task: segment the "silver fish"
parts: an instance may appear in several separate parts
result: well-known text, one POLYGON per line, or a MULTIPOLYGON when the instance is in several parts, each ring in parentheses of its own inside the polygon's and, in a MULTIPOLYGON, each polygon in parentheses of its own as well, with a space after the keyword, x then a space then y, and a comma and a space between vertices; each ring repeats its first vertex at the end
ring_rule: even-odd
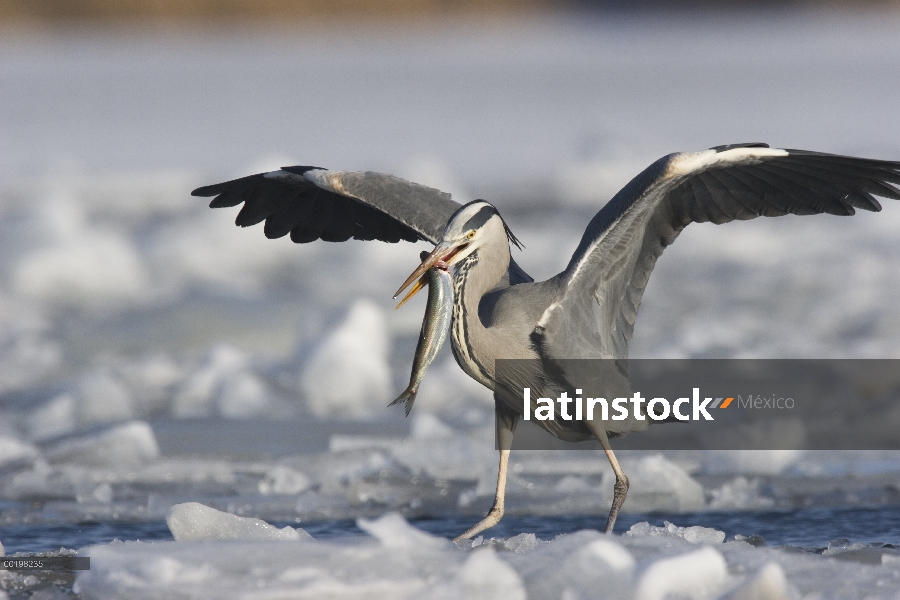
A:
POLYGON ((404 402, 406 403, 405 413, 407 417, 411 410, 421 381, 426 371, 438 353, 447 336, 452 314, 452 277, 446 269, 433 266, 417 283, 407 296, 398 304, 397 309, 427 282, 429 288, 427 305, 417 345, 409 384, 402 394, 388 406, 392 406, 404 402))

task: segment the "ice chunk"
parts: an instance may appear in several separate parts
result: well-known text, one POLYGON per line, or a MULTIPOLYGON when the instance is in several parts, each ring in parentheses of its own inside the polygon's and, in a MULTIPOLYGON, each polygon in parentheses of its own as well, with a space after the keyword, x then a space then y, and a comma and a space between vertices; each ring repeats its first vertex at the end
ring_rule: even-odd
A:
POLYGON ((219 414, 227 418, 247 418, 267 413, 269 402, 268 389, 263 381, 256 375, 250 372, 244 371, 232 375, 223 381, 216 402, 219 414))
POLYGON ((795 596, 791 590, 781 566, 774 562, 768 562, 754 575, 732 592, 725 596, 724 600, 792 600, 795 596))
MULTIPOLYGON (((623 461, 623 467, 630 480, 629 511, 640 511, 665 510, 684 512, 699 510, 704 507, 703 487, 681 467, 660 454, 654 454, 635 461, 623 461)), ((612 486, 612 482, 604 482, 604 487, 609 490, 612 486)), ((606 477, 610 477, 611 473, 607 472, 606 477)))
POLYGON ((537 548, 540 542, 534 533, 522 533, 508 539, 504 543, 504 547, 508 550, 518 553, 525 552, 537 548))
POLYGON ((6 332, 0 331, 0 390, 5 390, 22 387, 37 381, 46 376, 60 365, 62 352, 60 344, 54 340, 48 339, 43 334, 30 331, 20 332, 6 332))
POLYGON ((177 417, 188 417, 209 416, 213 411, 214 395, 222 381, 228 374, 247 368, 249 359, 245 352, 224 344, 212 348, 202 365, 187 378, 175 395, 173 402, 172 412, 177 417))
POLYGON ((411 426, 410 435, 413 439, 432 441, 450 438, 454 436, 454 430, 445 424, 437 417, 431 413, 423 412, 413 416, 411 426))
POLYGON ((51 327, 50 320, 44 316, 37 303, 11 298, 0 292, 0 391, 23 387, 44 377, 58 367, 61 361, 62 351, 59 343, 49 338, 48 331, 51 327))
POLYGON ((5 464, 25 462, 35 459, 38 455, 38 451, 36 447, 28 443, 11 436, 0 434, 0 468, 5 464))
POLYGON ((716 510, 753 509, 766 508, 774 505, 774 499, 763 496, 760 492, 760 483, 758 479, 749 480, 742 475, 729 482, 724 483, 720 488, 711 490, 711 499, 708 507, 716 510))
POLYGON ((258 487, 259 492, 264 495, 275 494, 298 494, 310 488, 310 482, 308 477, 303 473, 287 466, 279 465, 269 470, 263 479, 259 482, 258 487))
POLYGON ((480 419, 480 414, 487 413, 493 416, 493 397, 491 391, 464 373, 452 358, 436 360, 431 366, 421 384, 417 398, 416 414, 431 412, 465 419, 469 415, 480 419))
POLYGON ((28 426, 33 438, 38 440, 45 439, 69 432, 79 427, 134 419, 160 411, 164 406, 160 390, 154 392, 146 386, 130 386, 136 369, 128 369, 129 363, 122 365, 105 365, 80 377, 67 391, 52 398, 34 410, 28 417, 28 426))
POLYGON ((164 353, 153 353, 135 359, 125 360, 116 363, 116 372, 125 386, 129 389, 138 414, 142 416, 153 415, 169 411, 173 388, 184 380, 187 374, 187 366, 164 353))
MULTIPOLYGON (((487 440, 473 439, 470 432, 468 436, 461 432, 457 436, 433 441, 426 438, 408 438, 406 442, 391 450, 391 456, 414 473, 427 475, 436 479, 472 479, 476 477, 485 478, 484 495, 494 494, 496 479, 496 452, 487 440)), ((483 490, 479 488, 476 493, 480 494, 483 490)))
POLYGON ((51 438, 72 431, 77 427, 76 416, 76 400, 71 393, 63 393, 53 398, 41 406, 32 411, 27 420, 28 429, 32 439, 39 440, 51 438))
POLYGON ((28 417, 28 426, 33 439, 45 439, 69 432, 81 426, 121 421, 151 414, 164 408, 163 391, 150 389, 149 382, 151 374, 140 374, 141 363, 130 364, 124 362, 120 364, 107 364, 82 376, 63 393, 52 398, 34 410, 28 417))
POLYGON ((389 548, 442 548, 450 546, 447 540, 429 534, 409 524, 403 516, 395 512, 385 514, 379 518, 370 520, 364 519, 357 519, 357 525, 369 534, 379 540, 382 546, 389 548))
POLYGON ((78 382, 76 394, 76 419, 79 424, 92 424, 125 420, 136 416, 132 399, 130 392, 122 382, 112 373, 107 369, 101 369, 84 377, 78 382))
POLYGON ((187 286, 195 286, 199 283, 225 290, 233 294, 247 294, 257 291, 273 273, 295 270, 306 262, 314 252, 297 252, 288 239, 272 241, 258 235, 234 235, 234 214, 228 210, 214 211, 205 210, 189 217, 179 219, 158 229, 151 240, 150 257, 158 279, 164 286, 176 291, 187 286))
POLYGON ((627 536, 636 537, 640 536, 659 537, 675 537, 684 539, 689 542, 697 544, 701 543, 712 544, 719 544, 723 542, 725 537, 725 532, 700 526, 682 527, 677 526, 668 521, 664 521, 664 527, 653 526, 646 522, 641 522, 634 525, 624 534, 627 536))
POLYGON ((259 519, 243 517, 220 511, 196 502, 189 502, 172 506, 167 512, 166 521, 175 541, 219 540, 244 540, 248 541, 277 540, 294 541, 312 537, 304 530, 287 526, 280 529, 259 519))
POLYGON ((570 534, 560 535, 550 542, 541 543, 534 551, 522 554, 507 554, 509 561, 524 578, 530 597, 543 598, 589 599, 600 597, 613 599, 630 598, 633 591, 632 577, 635 561, 631 554, 617 539, 594 530, 584 530, 570 534))
POLYGON ((359 450, 363 449, 378 450, 391 450, 400 447, 404 441, 402 438, 382 436, 343 434, 334 434, 329 437, 329 442, 328 446, 329 452, 339 452, 359 450))
POLYGON ((668 558, 661 559, 651 563, 641 576, 636 587, 635 600, 662 600, 669 597, 676 597, 697 599, 714 597, 727 583, 727 569, 725 560, 719 552, 709 546, 696 551, 668 558))
POLYGON ((721 474, 774 475, 780 474, 799 460, 805 453, 799 450, 734 450, 703 454, 704 460, 702 470, 704 474, 715 475, 721 474))
POLYGON ((103 504, 108 504, 112 502, 113 498, 113 491, 112 487, 109 483, 105 482, 95 487, 89 494, 76 494, 76 498, 77 502, 85 503, 86 502, 97 502, 103 504))
POLYGON ((471 600, 481 599, 488 600, 525 600, 526 592, 524 584, 518 573, 508 564, 499 558, 495 550, 491 547, 475 549, 460 570, 458 576, 463 592, 462 597, 471 600))
POLYGON ((265 383, 251 370, 250 357, 244 352, 228 345, 218 345, 212 349, 203 364, 187 378, 174 397, 172 411, 175 416, 186 417, 208 416, 216 414, 230 418, 246 418, 268 413, 271 403, 271 398, 265 383))
POLYGON ((138 301, 152 292, 149 277, 141 257, 131 240, 122 231, 90 224, 80 203, 70 194, 62 192, 54 194, 35 204, 27 224, 34 233, 33 240, 37 243, 23 254, 13 265, 10 280, 12 289, 20 295, 46 301, 95 307, 106 304, 138 301))
POLYGON ((128 465, 136 465, 158 458, 160 453, 156 438, 149 424, 142 421, 133 421, 110 427, 101 433, 63 440, 47 449, 45 455, 48 461, 58 463, 75 463, 88 466, 128 465))
POLYGON ((581 550, 582 552, 602 560, 612 568, 617 571, 629 571, 635 568, 635 560, 629 551, 620 544, 609 539, 599 539, 591 542, 581 550))
POLYGON ((300 382, 309 410, 318 417, 360 418, 383 410, 383 402, 391 393, 391 375, 388 360, 390 341, 385 318, 382 309, 369 300, 361 299, 352 305, 343 321, 322 342, 315 350, 304 368, 300 382))

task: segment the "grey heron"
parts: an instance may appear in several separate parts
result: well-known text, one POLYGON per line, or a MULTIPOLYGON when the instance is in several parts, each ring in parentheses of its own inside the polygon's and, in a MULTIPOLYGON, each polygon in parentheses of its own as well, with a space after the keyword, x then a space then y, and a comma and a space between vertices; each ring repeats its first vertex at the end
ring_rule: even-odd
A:
MULTIPOLYGON (((900 200, 900 162, 850 157, 808 151, 771 148, 762 143, 722 145, 701 152, 672 153, 656 161, 633 179, 593 216, 565 270, 545 281, 535 282, 511 257, 510 244, 521 246, 493 205, 481 199, 461 206, 448 194, 385 174, 335 171, 306 166, 284 168, 193 190, 193 196, 215 196, 209 207, 230 207, 243 203, 235 224, 245 227, 265 221, 264 234, 271 239, 289 234, 294 242, 365 240, 432 242, 435 248, 401 287, 397 295, 439 261, 452 269, 454 291, 451 336, 454 358, 466 373, 494 392, 500 456, 495 501, 487 516, 456 539, 467 539, 495 525, 503 517, 507 469, 511 443, 523 406, 496 393, 495 359, 625 358, 643 293, 658 257, 691 222, 723 223, 765 216, 826 214, 853 215, 856 209, 878 211, 882 208, 874 196, 900 200)), ((598 439, 615 474, 614 497, 604 530, 611 532, 628 490, 628 481, 610 445, 609 438, 628 431, 627 426, 597 419, 586 423, 561 420, 535 422, 563 440, 598 439)), ((565 380, 565 371, 553 375, 565 380)))

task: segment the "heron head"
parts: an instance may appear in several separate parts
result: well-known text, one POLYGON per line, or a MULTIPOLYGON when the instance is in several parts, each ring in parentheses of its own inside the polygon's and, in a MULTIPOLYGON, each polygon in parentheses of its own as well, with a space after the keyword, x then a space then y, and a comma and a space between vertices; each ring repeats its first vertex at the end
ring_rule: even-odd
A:
POLYGON ((512 233, 493 205, 483 200, 475 200, 459 208, 451 217, 446 226, 441 240, 432 252, 426 256, 422 262, 398 290, 395 298, 408 286, 415 281, 416 283, 398 307, 420 290, 426 284, 425 275, 431 267, 447 269, 463 260, 483 247, 496 245, 500 248, 505 248, 508 254, 508 243, 512 243, 521 249, 521 243, 512 233))

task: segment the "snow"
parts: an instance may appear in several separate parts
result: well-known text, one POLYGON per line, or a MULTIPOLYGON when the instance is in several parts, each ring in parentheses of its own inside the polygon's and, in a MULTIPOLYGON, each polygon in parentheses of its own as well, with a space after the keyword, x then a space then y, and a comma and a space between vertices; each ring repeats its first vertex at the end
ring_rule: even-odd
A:
MULTIPOLYGON (((753 547, 743 542, 704 541, 696 544, 676 535, 661 536, 648 532, 615 537, 588 530, 523 544, 520 537, 457 545, 418 530, 394 512, 362 523, 369 536, 353 536, 336 539, 281 538, 282 531, 256 519, 243 519, 191 503, 173 506, 171 513, 182 512, 204 539, 181 540, 171 517, 169 521, 178 542, 117 542, 82 549, 92 560, 92 570, 79 572, 75 589, 85 598, 116 597, 155 598, 181 594, 200 599, 227 596, 248 598, 295 597, 368 597, 373 594, 386 598, 596 598, 710 598, 783 600, 804 597, 814 590, 829 598, 884 596, 896 591, 897 561, 860 559, 838 560, 814 554, 753 547), (836 582, 830 590, 825 581, 836 582)), ((891 549, 866 548, 886 557, 894 557, 891 549)), ((854 550, 842 547, 844 555, 854 550)))
POLYGON ((496 599, 509 600, 524 600, 527 596, 523 581, 516 571, 497 556, 496 551, 491 547, 473 551, 463 564, 458 574, 460 597, 482 600, 496 599))
POLYGON ((725 600, 791 600, 797 596, 787 582, 784 571, 776 562, 768 562, 753 576, 749 578, 735 590, 725 596, 725 600))
POLYGON ((695 551, 656 561, 647 568, 638 580, 634 596, 636 600, 662 600, 672 596, 696 599, 715 597, 726 585, 728 577, 726 561, 720 552, 710 547, 706 547, 695 551))

